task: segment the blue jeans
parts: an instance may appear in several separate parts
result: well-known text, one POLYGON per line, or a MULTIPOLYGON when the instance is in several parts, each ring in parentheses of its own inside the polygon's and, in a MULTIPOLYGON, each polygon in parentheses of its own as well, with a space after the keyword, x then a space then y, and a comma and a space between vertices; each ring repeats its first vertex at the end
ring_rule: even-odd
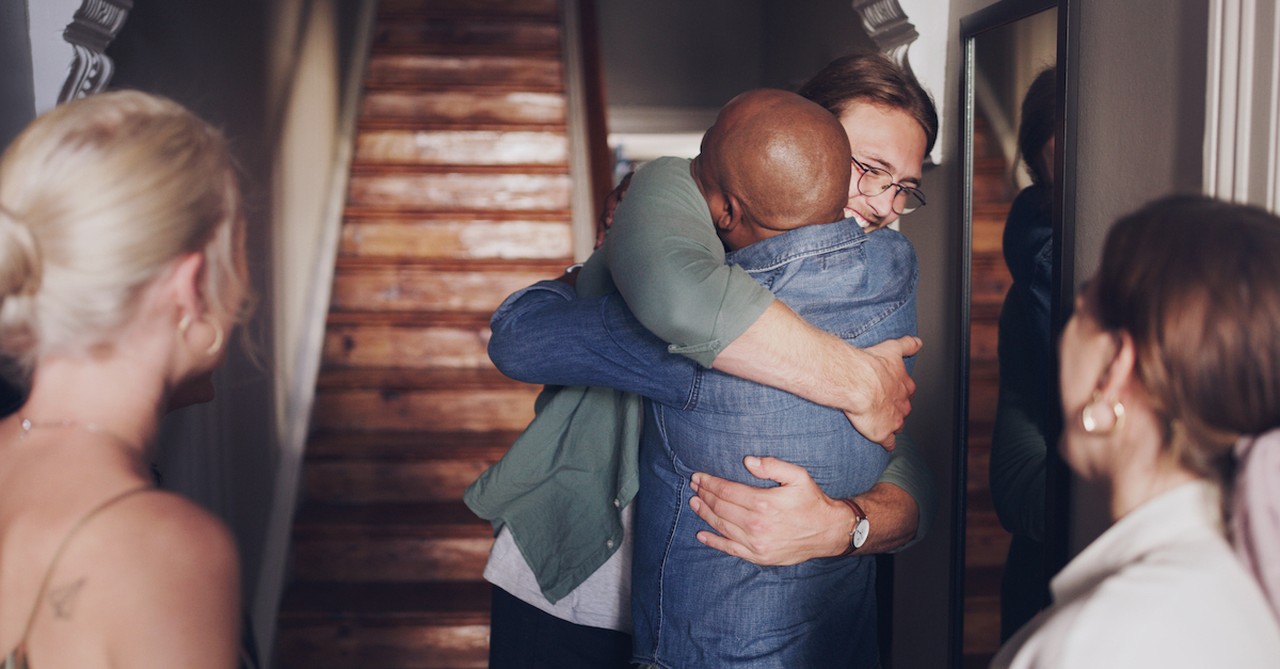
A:
POLYGON ((489 648, 489 669, 626 669, 630 668, 631 640, 629 635, 613 630, 578 625, 558 618, 522 601, 498 587, 493 587, 491 601, 491 634, 489 648))

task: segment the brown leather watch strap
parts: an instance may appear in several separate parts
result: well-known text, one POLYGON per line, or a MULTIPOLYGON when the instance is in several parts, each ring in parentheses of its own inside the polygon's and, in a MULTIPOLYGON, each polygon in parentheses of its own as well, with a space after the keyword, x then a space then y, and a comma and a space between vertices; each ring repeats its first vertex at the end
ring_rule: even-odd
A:
POLYGON ((840 498, 838 501, 845 503, 851 510, 854 514, 853 522, 849 531, 849 542, 845 551, 840 554, 841 557, 853 554, 858 548, 854 543, 854 536, 859 523, 868 516, 853 498, 840 498))

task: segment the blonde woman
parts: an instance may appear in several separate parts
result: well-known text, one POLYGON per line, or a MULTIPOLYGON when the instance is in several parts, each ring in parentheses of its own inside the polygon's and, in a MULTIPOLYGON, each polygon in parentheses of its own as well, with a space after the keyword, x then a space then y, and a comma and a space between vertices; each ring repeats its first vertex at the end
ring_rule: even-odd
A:
POLYGON ((0 423, 0 648, 8 667, 228 668, 236 664, 239 626, 238 561, 231 534, 214 516, 184 498, 154 489, 149 470, 159 418, 176 389, 209 373, 221 360, 246 298, 240 196, 225 142, 216 131, 174 102, 138 92, 115 92, 70 103, 41 116, 11 144, 0 163, 0 354, 30 385, 28 399, 14 415, 0 423))
MULTIPOLYGON (((1135 667, 1264 669, 1280 666, 1280 627, 1258 585, 1233 552, 1225 534, 1224 497, 1231 501, 1230 475, 1238 466, 1239 443, 1274 449, 1280 411, 1280 219, 1257 209, 1192 196, 1158 201, 1119 221, 1107 236, 1099 272, 1080 296, 1061 342, 1061 397, 1064 408, 1063 457, 1076 474, 1104 489, 1114 524, 1051 580, 1053 604, 1015 634, 994 660, 993 667, 1131 668, 1135 667)), ((1280 492, 1273 487, 1251 503, 1266 507, 1280 492)))

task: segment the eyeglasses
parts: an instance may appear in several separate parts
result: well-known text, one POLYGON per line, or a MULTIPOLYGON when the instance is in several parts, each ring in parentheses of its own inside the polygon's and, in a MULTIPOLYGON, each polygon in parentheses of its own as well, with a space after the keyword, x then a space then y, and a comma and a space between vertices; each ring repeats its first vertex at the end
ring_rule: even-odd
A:
POLYGON ((865 165, 851 156, 852 163, 858 168, 861 173, 857 183, 858 190, 863 196, 876 197, 892 187, 897 189, 892 200, 892 210, 901 215, 909 214, 926 204, 923 192, 916 188, 893 181, 892 176, 886 171, 876 167, 865 165))

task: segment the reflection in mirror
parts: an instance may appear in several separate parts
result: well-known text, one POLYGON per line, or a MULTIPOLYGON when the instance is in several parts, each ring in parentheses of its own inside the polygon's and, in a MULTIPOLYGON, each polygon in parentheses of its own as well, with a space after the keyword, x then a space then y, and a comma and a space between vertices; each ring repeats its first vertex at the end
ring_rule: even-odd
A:
POLYGON ((964 666, 986 666, 999 644, 1047 602, 1047 581, 1043 567, 1044 465, 1053 398, 1051 390, 1050 295, 1052 268, 1052 182, 1057 11, 1049 9, 982 32, 970 41, 972 102, 969 121, 970 173, 969 356, 967 438, 964 666))

